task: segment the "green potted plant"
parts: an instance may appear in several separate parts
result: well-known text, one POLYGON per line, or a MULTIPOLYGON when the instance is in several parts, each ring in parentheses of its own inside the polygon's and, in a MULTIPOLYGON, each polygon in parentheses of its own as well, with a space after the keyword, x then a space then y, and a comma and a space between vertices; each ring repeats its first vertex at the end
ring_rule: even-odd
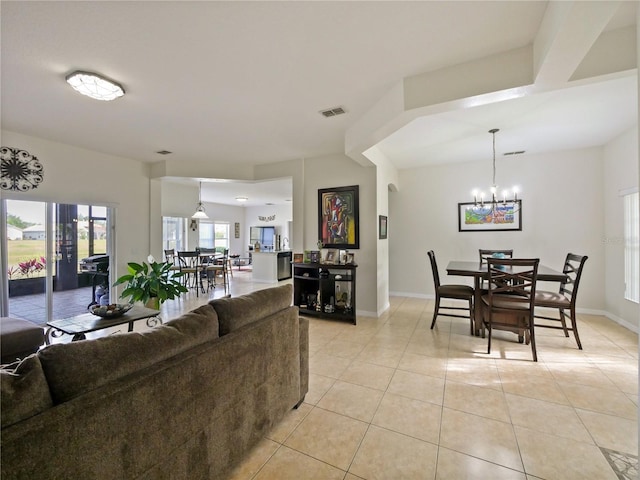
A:
POLYGON ((147 258, 149 264, 143 262, 140 264, 134 262, 128 263, 128 269, 129 273, 120 277, 114 284, 114 286, 126 284, 125 290, 121 294, 120 298, 125 298, 129 297, 131 303, 137 301, 141 302, 150 308, 159 309, 161 303, 169 299, 173 299, 188 291, 186 287, 182 284, 180 278, 183 274, 172 269, 174 264, 167 262, 156 262, 152 255, 147 258))

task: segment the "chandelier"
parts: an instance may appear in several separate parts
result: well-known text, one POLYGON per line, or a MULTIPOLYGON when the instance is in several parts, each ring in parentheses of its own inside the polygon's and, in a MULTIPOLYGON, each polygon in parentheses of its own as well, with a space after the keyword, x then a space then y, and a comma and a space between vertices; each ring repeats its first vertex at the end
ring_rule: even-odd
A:
POLYGON ((199 199, 197 207, 195 212, 192 216, 191 218, 194 219, 207 219, 209 218, 206 213, 203 205, 201 199, 201 186, 202 182, 200 182, 199 185, 199 199))
POLYGON ((511 190, 505 189, 499 192, 496 182, 496 158, 495 135, 500 129, 494 128, 488 131, 492 134, 493 143, 492 184, 490 188, 490 196, 485 197, 485 193, 481 191, 475 190, 472 192, 474 199, 475 208, 490 209, 490 210, 499 209, 507 209, 512 210, 512 214, 520 210, 520 204, 518 198, 518 188, 514 186, 511 190))

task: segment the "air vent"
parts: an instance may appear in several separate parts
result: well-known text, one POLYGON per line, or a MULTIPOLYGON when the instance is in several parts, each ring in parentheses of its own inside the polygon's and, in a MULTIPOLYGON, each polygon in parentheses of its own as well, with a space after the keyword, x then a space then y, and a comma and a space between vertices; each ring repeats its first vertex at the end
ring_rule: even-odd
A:
POLYGON ((525 152, 523 149, 522 151, 518 151, 506 152, 502 155, 507 156, 508 156, 524 154, 525 152))
POLYGON ((172 154, 172 152, 167 150, 162 150, 155 152, 160 155, 167 155, 172 154))
POLYGON ((331 117, 343 114, 347 113, 346 112, 343 107, 336 107, 330 109, 324 110, 320 112, 324 117, 331 117))

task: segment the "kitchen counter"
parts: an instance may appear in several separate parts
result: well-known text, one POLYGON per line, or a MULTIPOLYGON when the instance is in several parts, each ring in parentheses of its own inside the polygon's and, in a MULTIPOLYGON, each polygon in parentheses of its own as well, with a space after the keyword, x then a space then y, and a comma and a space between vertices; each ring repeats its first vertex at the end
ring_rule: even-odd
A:
POLYGON ((276 283, 281 280, 291 278, 291 268, 292 254, 291 250, 281 250, 279 251, 254 251, 252 257, 253 270, 252 277, 254 282, 271 283, 276 283))

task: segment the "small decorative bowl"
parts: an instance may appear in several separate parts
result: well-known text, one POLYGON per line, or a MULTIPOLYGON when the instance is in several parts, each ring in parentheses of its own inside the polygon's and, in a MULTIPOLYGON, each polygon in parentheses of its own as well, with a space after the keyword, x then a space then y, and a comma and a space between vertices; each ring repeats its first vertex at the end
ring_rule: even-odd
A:
POLYGON ((111 304, 107 305, 94 305, 89 308, 90 312, 95 315, 100 317, 107 318, 115 318, 120 316, 124 314, 132 308, 133 304, 111 304))

